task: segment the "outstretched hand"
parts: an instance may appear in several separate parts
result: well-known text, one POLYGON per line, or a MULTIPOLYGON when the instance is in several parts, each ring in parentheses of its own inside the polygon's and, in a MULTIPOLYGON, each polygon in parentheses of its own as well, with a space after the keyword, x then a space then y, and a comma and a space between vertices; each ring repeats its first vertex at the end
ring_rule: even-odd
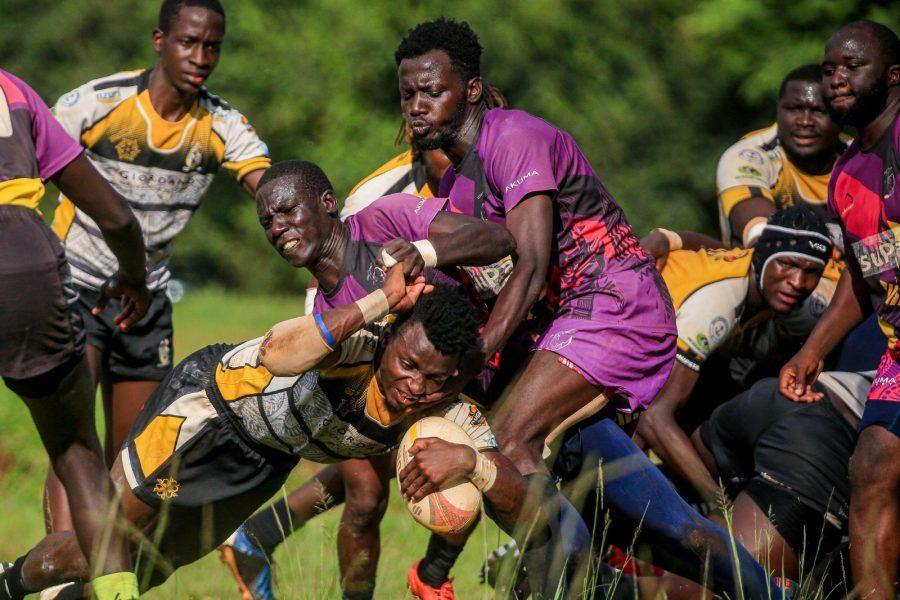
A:
POLYGON ((815 391, 812 387, 824 367, 824 361, 813 354, 802 350, 781 368, 779 379, 779 392, 792 401, 805 403, 819 401, 824 397, 824 393, 815 391))
POLYGON ((97 315, 105 308, 111 298, 120 298, 121 311, 114 317, 113 322, 123 330, 134 324, 144 316, 150 306, 150 294, 144 282, 137 284, 126 283, 120 272, 106 280, 101 287, 97 306, 92 309, 92 314, 97 315))
POLYGON ((426 283, 424 276, 419 275, 407 282, 404 273, 404 263, 398 263, 387 271, 382 288, 387 298, 390 309, 392 313, 408 312, 422 294, 430 293, 434 289, 433 285, 426 283))
POLYGON ((452 483, 466 479, 476 466, 476 450, 467 445, 452 443, 439 438, 431 437, 417 439, 408 450, 412 457, 410 461, 397 475, 404 499, 417 501, 440 488, 447 483, 452 483))

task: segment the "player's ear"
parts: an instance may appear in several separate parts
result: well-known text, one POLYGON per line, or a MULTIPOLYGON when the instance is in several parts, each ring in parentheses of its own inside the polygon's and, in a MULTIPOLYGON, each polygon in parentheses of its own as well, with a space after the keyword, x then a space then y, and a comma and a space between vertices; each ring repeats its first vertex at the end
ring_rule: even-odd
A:
POLYGON ((483 92, 483 80, 480 76, 472 78, 468 81, 466 90, 468 103, 472 104, 476 104, 481 101, 483 92))
POLYGON ((164 37, 165 39, 165 34, 160 28, 155 28, 152 34, 152 43, 156 52, 161 53, 164 37))
POLYGON ((900 84, 900 64, 896 64, 888 67, 888 86, 894 86, 900 84))
POLYGON ((320 200, 322 204, 326 211, 330 214, 337 214, 337 201, 333 190, 327 190, 321 195, 320 200))

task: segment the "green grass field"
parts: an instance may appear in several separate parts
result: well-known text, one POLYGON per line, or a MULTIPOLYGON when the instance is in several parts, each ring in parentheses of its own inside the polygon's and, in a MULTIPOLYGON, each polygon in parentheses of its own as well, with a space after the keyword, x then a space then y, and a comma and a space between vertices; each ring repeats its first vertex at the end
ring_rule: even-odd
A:
MULTIPOLYGON (((5 514, 0 519, 0 560, 12 560, 24 553, 43 535, 41 492, 47 465, 47 460, 23 403, 0 385, 0 422, 4 427, 0 439, 0 496, 5 514)), ((303 297, 253 296, 236 295, 219 290, 207 289, 190 292, 175 308, 175 355, 178 360, 200 347, 215 342, 236 342, 260 335, 274 322, 303 312, 303 297)), ((338 508, 315 519, 298 531, 276 553, 279 598, 304 600, 341 598, 335 543, 340 514, 338 508)), ((405 582, 406 569, 424 553, 429 533, 412 520, 402 503, 397 488, 393 487, 389 509, 381 527, 382 551, 378 574, 376 598, 389 599, 409 597, 405 582)), ((146 598, 237 598, 236 586, 216 555, 208 556, 176 573, 166 584, 148 594, 146 598)), ((507 539, 493 524, 487 525, 482 521, 454 570, 457 596, 466 599, 491 597, 490 589, 477 583, 477 572, 486 554, 507 539)), ((288 491, 318 470, 318 465, 303 460, 288 482, 288 491)))

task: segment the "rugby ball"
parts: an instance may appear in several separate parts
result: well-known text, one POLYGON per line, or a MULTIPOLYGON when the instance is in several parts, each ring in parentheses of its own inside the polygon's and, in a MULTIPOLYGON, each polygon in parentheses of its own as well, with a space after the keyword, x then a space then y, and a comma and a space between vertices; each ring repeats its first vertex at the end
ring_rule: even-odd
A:
MULTIPOLYGON (((467 480, 449 482, 418 501, 408 501, 406 506, 415 520, 432 531, 440 533, 455 533, 463 531, 470 526, 480 513, 482 498, 480 490, 467 480)), ((472 441, 466 432, 456 423, 442 417, 428 416, 414 423, 403 436, 397 454, 397 469, 398 473, 408 464, 412 457, 408 450, 418 438, 436 437, 453 443, 472 446, 472 441)))

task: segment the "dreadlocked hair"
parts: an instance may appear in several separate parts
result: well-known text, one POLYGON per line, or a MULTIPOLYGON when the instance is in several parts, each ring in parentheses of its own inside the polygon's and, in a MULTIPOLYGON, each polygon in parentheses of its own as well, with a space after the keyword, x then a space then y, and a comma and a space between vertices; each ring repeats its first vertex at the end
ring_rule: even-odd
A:
POLYGON ((421 23, 409 31, 406 37, 402 40, 395 53, 395 63, 399 66, 402 60, 421 56, 433 50, 443 50, 449 57, 452 65, 465 83, 480 75, 480 61, 483 48, 480 43, 478 37, 467 22, 442 17, 432 21, 421 23))
MULTIPOLYGON (((484 82, 482 90, 481 100, 484 104, 487 110, 498 108, 505 109, 510 105, 501 90, 497 87, 484 82)), ((400 127, 394 141, 394 145, 398 147, 407 144, 411 144, 412 135, 408 124, 405 119, 401 121, 400 127)))
POLYGON ((478 348, 479 342, 478 330, 480 323, 477 310, 455 287, 445 284, 437 283, 432 292, 421 296, 410 313, 399 316, 394 325, 395 331, 418 322, 422 324, 427 340, 441 353, 448 356, 455 355, 460 356, 478 348))

